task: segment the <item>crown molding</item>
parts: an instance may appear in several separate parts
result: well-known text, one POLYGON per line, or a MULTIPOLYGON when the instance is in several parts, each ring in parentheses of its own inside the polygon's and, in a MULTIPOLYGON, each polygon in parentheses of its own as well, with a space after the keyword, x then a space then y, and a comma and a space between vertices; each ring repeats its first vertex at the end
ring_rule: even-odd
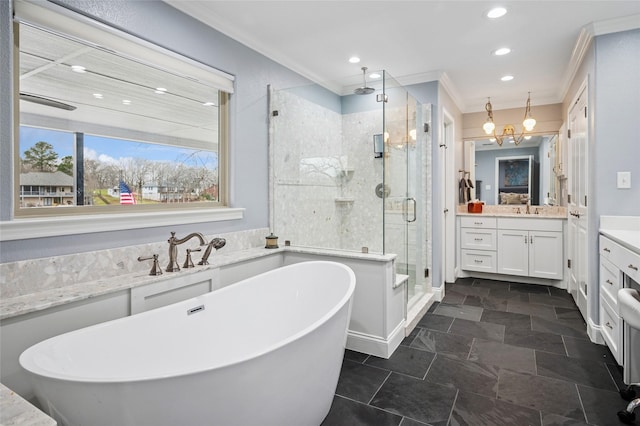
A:
POLYGON ((631 30, 640 28, 640 14, 633 15, 617 18, 602 21, 598 21, 591 24, 591 29, 594 36, 596 36, 618 32, 631 30))
POLYGON ((566 98, 572 82, 575 78, 580 67, 590 47, 594 37, 593 27, 592 23, 582 28, 574 47, 561 84, 560 89, 561 97, 562 99, 566 98))
POLYGON ((442 88, 446 91, 460 111, 462 112, 466 111, 467 107, 468 107, 461 97, 459 92, 446 72, 443 72, 440 81, 442 88))
POLYGON ((597 36, 618 32, 631 30, 640 28, 640 14, 637 14, 624 17, 594 22, 583 27, 579 35, 575 45, 560 88, 560 92, 562 95, 562 99, 566 98, 572 82, 575 78, 582 63, 589 50, 592 41, 597 36))
POLYGON ((400 84, 404 86, 429 82, 435 81, 439 81, 443 76, 444 72, 440 70, 434 70, 436 71, 431 71, 408 75, 395 77, 400 84))

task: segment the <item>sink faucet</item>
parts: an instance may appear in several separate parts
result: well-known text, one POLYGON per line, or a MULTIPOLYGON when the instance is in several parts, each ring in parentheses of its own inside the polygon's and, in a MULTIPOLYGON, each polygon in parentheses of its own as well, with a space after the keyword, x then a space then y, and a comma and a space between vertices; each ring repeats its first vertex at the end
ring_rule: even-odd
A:
POLYGON ((207 245, 206 241, 204 237, 201 233, 196 232, 192 233, 181 239, 177 239, 175 236, 175 232, 171 232, 171 236, 168 241, 169 245, 169 263, 165 270, 168 272, 175 272, 180 270, 177 260, 177 246, 181 244, 186 242, 192 238, 197 237, 200 241, 200 245, 207 245))
POLYGON ((226 242, 226 240, 222 238, 213 238, 208 245, 198 265, 207 265, 208 263, 208 258, 211 253, 213 247, 217 250, 225 246, 226 242))
POLYGON ((526 208, 526 214, 530 214, 530 203, 531 202, 527 201, 526 208))

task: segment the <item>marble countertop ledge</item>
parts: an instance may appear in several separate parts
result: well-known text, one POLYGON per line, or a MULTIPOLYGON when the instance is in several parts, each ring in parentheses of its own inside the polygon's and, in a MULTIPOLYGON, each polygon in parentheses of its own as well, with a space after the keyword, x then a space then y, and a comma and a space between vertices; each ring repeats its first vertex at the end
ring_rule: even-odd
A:
POLYGON ((0 384, 0 424, 4 426, 11 426, 15 425, 26 426, 56 426, 57 422, 1 383, 0 384))
POLYGON ((387 255, 372 253, 366 253, 327 249, 288 246, 275 249, 254 248, 226 253, 215 253, 210 259, 209 265, 186 269, 182 269, 178 272, 166 272, 158 276, 151 276, 140 272, 79 283, 44 291, 0 300, 0 320, 2 320, 67 304, 117 292, 170 279, 176 277, 214 269, 240 262, 264 257, 285 251, 301 253, 352 258, 375 261, 392 261, 396 256, 392 254, 387 255))
POLYGON ((637 254, 640 254, 640 216, 601 216, 600 221, 600 227, 599 232, 637 254))
POLYGON ((548 213, 538 214, 530 213, 532 214, 520 213, 521 214, 515 213, 491 212, 475 213, 462 212, 458 212, 457 215, 460 216, 492 217, 506 217, 513 218, 536 219, 567 219, 566 215, 560 214, 552 214, 548 213))
POLYGON ((469 213, 467 209, 467 205, 458 205, 456 213, 460 216, 473 216, 496 217, 500 217, 534 219, 567 219, 567 208, 563 206, 529 206, 530 214, 526 214, 526 205, 483 205, 483 209, 482 213, 469 213))

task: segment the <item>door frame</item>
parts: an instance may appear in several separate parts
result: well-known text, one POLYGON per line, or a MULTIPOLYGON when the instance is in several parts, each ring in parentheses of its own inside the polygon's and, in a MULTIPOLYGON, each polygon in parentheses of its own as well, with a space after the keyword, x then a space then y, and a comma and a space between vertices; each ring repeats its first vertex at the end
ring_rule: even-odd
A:
POLYGON ((444 229, 442 245, 444 254, 442 262, 443 278, 444 282, 455 282, 456 250, 455 223, 456 211, 456 197, 453 195, 458 192, 454 189, 455 171, 455 118, 443 107, 442 133, 440 138, 441 144, 445 146, 441 151, 442 164, 441 173, 441 200, 443 208, 443 229, 444 229))

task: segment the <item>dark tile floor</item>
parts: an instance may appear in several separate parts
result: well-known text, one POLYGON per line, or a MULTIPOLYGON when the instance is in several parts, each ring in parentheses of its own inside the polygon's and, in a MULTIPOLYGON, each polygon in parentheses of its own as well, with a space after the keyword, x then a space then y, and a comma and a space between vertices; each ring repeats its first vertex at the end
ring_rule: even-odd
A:
POLYGON ((621 372, 607 347, 590 343, 586 333, 586 326, 571 297, 565 291, 544 286, 466 278, 447 285, 445 299, 432 307, 415 329, 388 360, 350 351, 346 352, 333 406, 322 426, 347 426, 370 425, 378 426, 503 425, 618 425, 617 412, 627 406, 616 391, 623 385, 621 372))

